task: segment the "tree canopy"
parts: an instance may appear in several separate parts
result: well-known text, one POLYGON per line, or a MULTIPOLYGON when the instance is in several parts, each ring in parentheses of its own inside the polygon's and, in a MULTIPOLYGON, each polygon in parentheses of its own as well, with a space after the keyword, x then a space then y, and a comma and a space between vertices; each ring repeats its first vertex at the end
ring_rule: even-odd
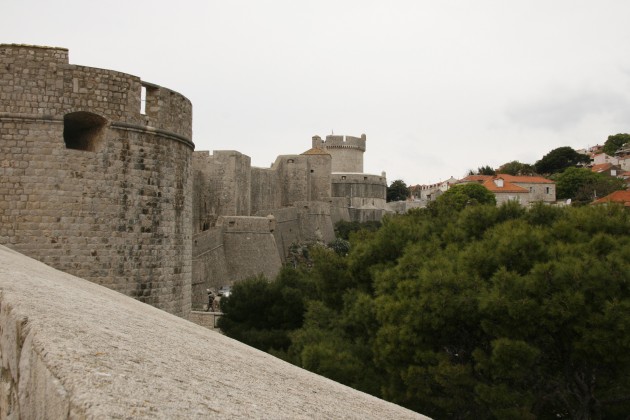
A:
POLYGON ((371 231, 376 231, 381 225, 381 221, 368 221, 364 222, 352 221, 343 221, 343 220, 336 223, 334 227, 335 233, 336 236, 342 239, 348 240, 351 233, 356 232, 363 229, 371 231))
POLYGON ((474 182, 454 185, 438 197, 438 199, 430 203, 429 207, 432 209, 441 208, 446 213, 449 209, 458 211, 469 205, 483 205, 485 204, 496 205, 496 198, 493 193, 483 186, 474 182))
POLYGON ((592 201, 597 197, 602 197, 609 194, 614 191, 624 189, 624 181, 620 179, 603 174, 596 173, 587 168, 582 168, 572 167, 566 169, 561 173, 554 176, 553 178, 556 183, 557 193, 557 197, 561 199, 566 199, 570 198, 578 203, 587 203, 592 201))
POLYGON ((554 149, 547 154, 540 160, 536 162, 534 166, 537 173, 542 174, 547 174, 547 175, 560 172, 569 167, 575 166, 581 163, 586 163, 590 162, 590 158, 586 155, 579 153, 570 147, 566 146, 554 149))
POLYGON ((392 182, 388 188, 387 186, 386 200, 387 202, 394 201, 401 201, 405 200, 409 197, 410 193, 409 189, 405 182, 399 179, 392 182))
POLYGON ((624 133, 617 133, 619 134, 609 136, 604 144, 603 150, 607 155, 614 156, 615 152, 619 149, 625 144, 630 142, 630 134, 624 133))
POLYGON ((552 207, 538 204, 527 210, 512 202, 499 206, 469 204, 455 211, 447 207, 413 210, 404 215, 387 217, 378 231, 360 230, 350 235, 350 250, 346 257, 322 247, 313 250, 313 266, 285 269, 277 280, 277 294, 286 287, 288 295, 278 297, 264 309, 256 303, 266 292, 253 281, 251 293, 239 293, 235 286, 223 319, 239 325, 240 336, 254 336, 263 329, 282 331, 285 345, 268 344, 275 354, 302 367, 436 418, 543 418, 624 418, 630 410, 630 214, 621 206, 552 207), (248 298, 259 321, 245 315, 248 298))
POLYGON ((516 160, 514 161, 508 162, 500 166, 495 172, 502 174, 507 174, 515 176, 520 176, 533 175, 535 172, 533 165, 529 164, 522 163, 516 160))
POLYGON ((472 170, 473 169, 469 170, 468 175, 495 175, 496 171, 490 166, 489 165, 485 165, 485 166, 478 167, 476 171, 472 170))

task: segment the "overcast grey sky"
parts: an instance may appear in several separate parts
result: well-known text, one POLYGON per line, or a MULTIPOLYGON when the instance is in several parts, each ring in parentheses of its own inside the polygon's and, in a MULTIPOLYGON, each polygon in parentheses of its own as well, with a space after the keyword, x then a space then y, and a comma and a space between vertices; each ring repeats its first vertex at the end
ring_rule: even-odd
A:
POLYGON ((330 134, 367 135, 366 173, 387 172, 389 182, 399 178, 410 184, 437 182, 487 164, 494 167, 511 160, 532 163, 554 148, 567 145, 576 148, 602 144, 611 133, 630 132, 630 0, 446 0, 328 1, 270 0, 172 1, 1 0, 0 9, 0 43, 20 43, 64 47, 70 50, 70 63, 122 71, 182 93, 192 101, 195 150, 234 149, 251 156, 253 165, 267 167, 280 154, 298 154, 310 148, 312 136, 330 134))

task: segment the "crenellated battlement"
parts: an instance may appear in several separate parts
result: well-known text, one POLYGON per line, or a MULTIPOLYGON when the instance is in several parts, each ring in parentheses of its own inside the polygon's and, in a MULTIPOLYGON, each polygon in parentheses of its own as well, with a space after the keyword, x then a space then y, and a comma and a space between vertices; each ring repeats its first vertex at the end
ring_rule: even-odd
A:
POLYGON ((312 147, 319 149, 325 150, 332 156, 332 172, 363 172, 363 154, 366 149, 366 135, 362 133, 361 137, 337 135, 330 135, 326 136, 326 140, 322 140, 320 136, 313 136, 312 141, 312 147))
POLYGON ((46 118, 53 121, 63 121, 64 115, 79 112, 87 112, 101 116, 120 129, 159 131, 177 140, 186 142, 192 149, 192 106, 189 100, 177 92, 143 81, 139 77, 112 70, 69 64, 68 50, 64 48, 14 44, 0 44, 0 115, 13 118, 46 118))
POLYGON ((357 149, 363 152, 366 150, 366 135, 362 133, 361 137, 337 135, 330 135, 326 136, 326 140, 322 140, 320 136, 314 136, 312 144, 313 148, 337 149, 341 148, 350 149, 357 149))

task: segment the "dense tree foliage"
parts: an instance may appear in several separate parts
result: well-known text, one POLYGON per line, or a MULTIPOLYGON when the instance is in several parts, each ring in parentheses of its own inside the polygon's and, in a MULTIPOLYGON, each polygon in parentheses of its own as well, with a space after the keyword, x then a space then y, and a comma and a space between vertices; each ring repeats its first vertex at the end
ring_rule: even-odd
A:
POLYGON ((405 201, 410 194, 410 190, 406 184, 403 180, 394 180, 387 189, 386 196, 386 202, 395 201, 405 201))
POLYGON ((589 203, 597 197, 602 197, 609 194, 614 191, 624 189, 624 184, 623 180, 603 174, 596 173, 587 168, 580 168, 572 167, 566 169, 561 173, 554 176, 553 178, 556 183, 557 191, 557 197, 560 199, 566 199, 570 198, 576 202, 584 204, 589 203))
POLYGON ((288 266, 283 269, 274 282, 270 282, 263 276, 254 277, 235 284, 229 298, 223 298, 221 302, 222 311, 230 315, 219 318, 218 325, 225 334, 259 349, 267 351, 276 350, 286 350, 290 344, 288 332, 298 328, 302 325, 307 299, 315 296, 315 287, 310 279, 301 275, 301 271, 288 266))
POLYGON ((624 133, 620 133, 615 135, 610 135, 604 144, 603 151, 610 156, 614 156, 615 152, 619 149, 625 144, 630 142, 630 134, 624 133))
POLYGON ((350 234, 358 231, 364 229, 364 230, 375 231, 381 226, 381 221, 370 221, 362 222, 352 221, 354 222, 346 221, 340 221, 335 224, 335 233, 337 237, 347 240, 349 240, 350 234))
MULTIPOLYGON (((254 279, 248 286, 253 292, 241 293, 238 285, 226 306, 225 322, 239 324, 235 329, 243 336, 250 330, 283 331, 282 339, 268 340, 267 349, 300 366, 436 418, 545 418, 624 418, 630 410, 630 212, 618 206, 551 207, 540 204, 526 210, 513 202, 497 207, 467 200, 463 206, 454 210, 438 204, 434 209, 419 209, 400 216, 386 218, 378 232, 359 231, 350 235, 351 250, 346 257, 322 247, 312 249, 313 267, 284 270, 275 282, 263 284, 277 294, 269 297, 254 279), (247 315, 248 298, 252 300, 253 315, 247 315), (265 297, 266 309, 258 305, 260 295, 265 297), (280 294, 287 287, 287 297, 280 294)), ((446 194, 435 201, 450 200, 446 194)))
POLYGON ((476 171, 472 169, 468 171, 468 175, 495 175, 496 171, 490 166, 488 165, 484 165, 486 166, 478 167, 476 171))
POLYGON ((508 162, 502 165, 497 169, 497 173, 513 175, 514 176, 527 176, 536 174, 533 165, 529 164, 522 163, 516 160, 514 161, 508 162))
POLYGON ((444 214, 461 210, 466 206, 475 205, 481 205, 485 204, 496 205, 496 198, 494 194, 486 188, 480 184, 472 182, 470 183, 456 184, 443 193, 438 199, 428 204, 429 208, 434 214, 437 212, 444 214))
POLYGON ((534 166, 537 173, 547 175, 560 172, 569 167, 575 166, 582 163, 586 163, 590 162, 590 158, 583 154, 579 153, 570 147, 566 146, 554 149, 547 154, 540 160, 536 162, 534 166))

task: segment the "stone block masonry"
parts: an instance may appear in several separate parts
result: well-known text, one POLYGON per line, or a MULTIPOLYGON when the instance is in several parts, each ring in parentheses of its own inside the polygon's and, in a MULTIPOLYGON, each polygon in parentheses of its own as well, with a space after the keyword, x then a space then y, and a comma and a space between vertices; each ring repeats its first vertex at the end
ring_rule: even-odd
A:
POLYGON ((149 306, 116 292, 56 270, 0 245, 0 349, 2 384, 0 391, 0 418, 71 418, 84 419, 107 418, 200 419, 214 418, 307 419, 345 418, 350 419, 424 419, 421 415, 313 374, 205 328, 149 306))
POLYGON ((192 153, 194 146, 191 140, 192 106, 185 97, 167 89, 141 81, 138 77, 114 71, 68 64, 68 51, 64 49, 21 45, 0 45, 0 243, 55 267, 118 291, 177 315, 188 317, 191 303, 192 225, 192 153))
POLYGON ((230 284, 235 277, 229 273, 223 240, 223 230, 219 228, 214 227, 193 236, 192 287, 192 291, 191 302, 193 310, 202 310, 204 306, 208 303, 207 293, 207 289, 211 288, 217 291, 221 286, 230 284))
POLYGON ((346 172, 363 173, 363 155, 366 149, 366 135, 362 133, 361 137, 333 135, 326 136, 325 141, 318 136, 312 137, 312 144, 313 148, 322 148, 332 156, 332 172, 346 172))

